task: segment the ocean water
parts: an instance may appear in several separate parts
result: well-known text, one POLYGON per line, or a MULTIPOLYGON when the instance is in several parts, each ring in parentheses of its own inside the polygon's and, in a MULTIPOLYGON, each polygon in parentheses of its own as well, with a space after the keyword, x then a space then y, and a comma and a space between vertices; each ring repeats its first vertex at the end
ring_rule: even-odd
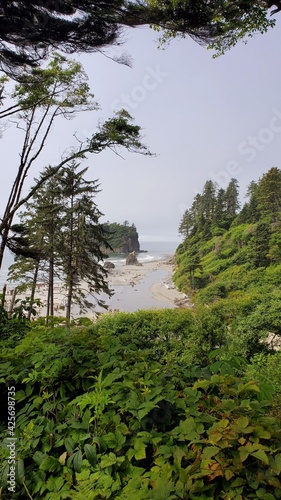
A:
MULTIPOLYGON (((137 258, 140 263, 150 262, 155 261, 163 260, 171 258, 174 254, 179 243, 173 242, 162 242, 140 241, 141 248, 141 252, 137 254, 137 258)), ((126 254, 112 254, 106 259, 116 264, 120 264, 125 263, 126 259, 126 254)))
MULTIPOLYGON (((140 252, 137 256, 140 263, 163 260, 170 258, 173 256, 179 243, 173 242, 169 242, 162 241, 158 242, 144 241, 140 241, 141 249, 146 252, 140 252)), ((11 287, 13 285, 11 282, 7 282, 8 270, 9 266, 13 263, 14 259, 13 254, 6 250, 4 257, 2 268, 0 271, 0 294, 4 284, 9 283, 11 287)), ((126 254, 114 254, 109 256, 108 260, 114 263, 119 264, 125 263, 126 259, 126 254)))
POLYGON ((13 264, 14 260, 13 254, 7 250, 6 250, 4 254, 4 256, 1 270, 0 271, 0 293, 2 292, 3 286, 5 283, 9 283, 7 282, 8 272, 8 268, 13 264))

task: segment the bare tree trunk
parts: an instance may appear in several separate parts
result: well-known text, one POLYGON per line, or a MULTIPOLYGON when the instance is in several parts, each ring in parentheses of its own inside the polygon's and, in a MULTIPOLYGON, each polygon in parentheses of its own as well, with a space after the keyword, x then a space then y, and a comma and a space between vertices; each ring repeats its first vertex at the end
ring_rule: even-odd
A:
POLYGON ((5 306, 5 302, 6 294, 7 286, 8 285, 4 284, 2 293, 1 302, 1 306, 3 310, 5 306))
POLYGON ((7 244, 9 231, 10 227, 10 224, 6 223, 8 224, 3 228, 1 235, 0 254, 0 268, 1 270, 4 254, 4 252, 7 244))
POLYGON ((28 318, 30 321, 31 317, 31 310, 33 306, 35 297, 35 293, 36 289, 38 275, 39 269, 39 265, 40 261, 37 261, 34 273, 32 285, 31 291, 30 302, 30 308, 28 314, 28 318))
POLYGON ((69 322, 70 321, 71 311, 72 302, 73 290, 73 282, 71 277, 68 289, 67 300, 66 314, 66 318, 69 322))
POLYGON ((15 290, 14 288, 11 300, 11 303, 10 303, 8 315, 10 316, 13 310, 15 300, 17 292, 17 288, 15 286, 15 290))
POLYGON ((49 280, 48 287, 47 308, 47 318, 46 322, 48 325, 48 317, 53 316, 54 316, 54 261, 53 257, 52 257, 49 262, 49 280))

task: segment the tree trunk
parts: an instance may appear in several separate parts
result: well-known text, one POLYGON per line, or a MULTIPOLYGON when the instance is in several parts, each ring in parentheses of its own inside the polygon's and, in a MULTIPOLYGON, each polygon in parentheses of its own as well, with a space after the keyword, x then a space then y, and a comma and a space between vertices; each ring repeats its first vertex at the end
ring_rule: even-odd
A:
POLYGON ((9 317, 11 316, 13 309, 16 296, 17 292, 17 288, 16 287, 13 291, 13 292, 10 305, 9 307, 9 311, 8 313, 9 317))
POLYGON ((66 318, 69 322, 70 321, 71 311, 72 301, 73 289, 73 285, 72 278, 70 278, 70 282, 69 284, 67 298, 66 314, 66 318))
POLYGON ((7 244, 10 225, 6 225, 3 229, 2 234, 1 232, 1 236, 0 255, 0 268, 1 270, 4 254, 4 252, 7 244))
POLYGON ((6 294, 7 286, 8 285, 4 284, 2 293, 1 302, 1 306, 3 310, 5 308, 5 304, 6 294))
POLYGON ((37 261, 34 273, 32 285, 31 291, 30 302, 30 308, 28 314, 28 318, 30 321, 31 317, 31 310, 33 306, 34 302, 36 288, 38 275, 39 269, 39 261, 37 261))
POLYGON ((46 324, 48 324, 48 319, 50 316, 54 316, 54 286, 53 288, 54 280, 54 262, 53 257, 52 257, 49 262, 49 279, 48 288, 47 309, 47 317, 46 324))

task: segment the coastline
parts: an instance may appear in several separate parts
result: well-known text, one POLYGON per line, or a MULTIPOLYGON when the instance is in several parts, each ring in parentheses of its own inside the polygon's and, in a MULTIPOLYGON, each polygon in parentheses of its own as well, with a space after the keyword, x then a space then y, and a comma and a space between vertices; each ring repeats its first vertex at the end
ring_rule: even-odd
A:
MULTIPOLYGON (((93 307, 82 313, 76 305, 73 306, 72 317, 74 319, 78 317, 87 317, 94 320, 97 314, 113 311, 132 312, 141 309, 154 309, 182 307, 190 307, 191 305, 185 295, 177 290, 172 281, 172 276, 174 269, 173 263, 166 260, 161 260, 145 262, 140 265, 126 265, 123 263, 115 264, 115 268, 108 271, 108 283, 110 288, 114 290, 114 296, 109 300, 106 295, 103 297, 99 294, 99 298, 105 300, 108 305, 108 311, 98 306, 93 301, 93 307)), ((54 303, 55 315, 63 317, 65 313, 66 297, 66 292, 62 284, 56 283, 54 286, 54 303)), ((35 297, 40 299, 42 305, 36 308, 38 312, 37 317, 46 316, 47 306, 47 286, 43 284, 38 284, 36 291, 35 297)), ((8 308, 12 298, 12 286, 7 287, 7 306, 8 308)), ((29 295, 27 291, 16 295, 16 299, 24 299, 29 295)))

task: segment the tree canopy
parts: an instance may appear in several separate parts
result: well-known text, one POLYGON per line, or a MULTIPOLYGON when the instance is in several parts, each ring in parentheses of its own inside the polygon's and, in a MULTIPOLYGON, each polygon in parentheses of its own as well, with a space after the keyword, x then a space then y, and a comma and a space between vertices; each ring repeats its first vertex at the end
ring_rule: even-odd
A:
POLYGON ((281 9, 281 2, 268 0, 195 0, 147 0, 129 1, 125 0, 107 1, 98 0, 94 1, 58 0, 54 2, 42 2, 42 0, 13 2, 8 0, 0 2, 0 69, 20 79, 20 68, 26 65, 34 66, 38 64, 54 50, 61 50, 67 53, 100 51, 113 44, 119 44, 123 41, 121 36, 124 26, 152 25, 160 30, 164 30, 164 41, 178 35, 184 36, 188 35, 201 44, 213 47, 220 53, 236 44, 238 40, 251 36, 256 32, 265 32, 269 27, 274 25, 274 19, 270 18, 269 11, 274 14, 281 9), (276 9, 271 10, 275 5, 276 9))

